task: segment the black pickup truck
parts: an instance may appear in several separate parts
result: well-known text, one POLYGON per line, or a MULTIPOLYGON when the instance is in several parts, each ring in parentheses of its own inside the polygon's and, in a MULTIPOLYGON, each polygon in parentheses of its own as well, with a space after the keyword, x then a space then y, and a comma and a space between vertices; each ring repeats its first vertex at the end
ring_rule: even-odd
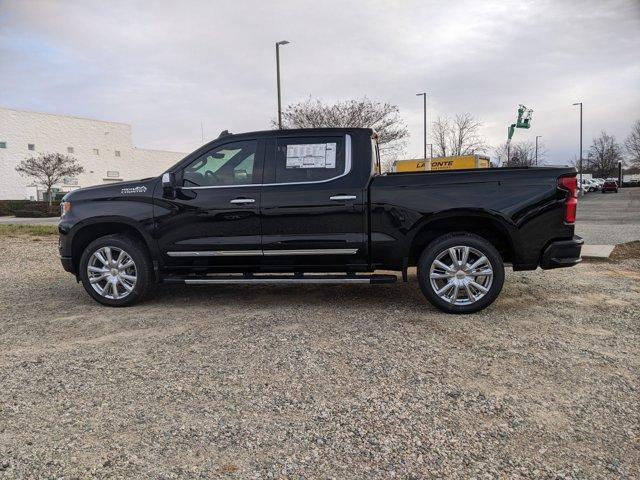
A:
POLYGON ((376 135, 368 128, 273 130, 234 135, 226 133, 190 154, 158 178, 78 189, 63 197, 59 249, 64 269, 74 274, 93 298, 109 306, 126 306, 135 303, 157 283, 212 284, 257 283, 391 283, 398 279, 388 271, 400 272, 406 282, 408 267, 416 266, 420 290, 433 305, 448 313, 468 313, 480 310, 495 301, 503 285, 505 263, 518 271, 573 266, 579 262, 582 240, 573 234, 578 191, 574 168, 487 169, 381 174, 376 135))

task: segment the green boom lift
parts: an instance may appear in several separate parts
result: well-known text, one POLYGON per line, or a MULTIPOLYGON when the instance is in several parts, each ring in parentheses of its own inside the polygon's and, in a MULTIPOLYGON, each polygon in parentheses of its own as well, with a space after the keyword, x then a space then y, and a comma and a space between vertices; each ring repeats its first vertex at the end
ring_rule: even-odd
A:
POLYGON ((531 118, 533 110, 528 108, 524 105, 520 104, 518 110, 518 114, 516 123, 512 124, 508 127, 507 152, 507 166, 510 161, 510 146, 512 138, 516 128, 523 128, 528 129, 530 128, 531 118))

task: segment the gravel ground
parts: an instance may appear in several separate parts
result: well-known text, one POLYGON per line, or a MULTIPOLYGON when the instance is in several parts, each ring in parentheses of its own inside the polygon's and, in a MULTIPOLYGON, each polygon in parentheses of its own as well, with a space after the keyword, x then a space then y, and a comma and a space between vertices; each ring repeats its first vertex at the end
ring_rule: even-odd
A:
POLYGON ((640 379, 639 331, 640 305, 640 259, 603 263, 586 263, 572 269, 509 273, 501 297, 489 310, 469 316, 446 316, 427 305, 414 282, 387 286, 261 286, 165 287, 144 304, 126 309, 111 309, 95 304, 57 263, 55 239, 2 238, 0 245, 0 478, 434 478, 633 478, 640 464, 638 403, 640 379))

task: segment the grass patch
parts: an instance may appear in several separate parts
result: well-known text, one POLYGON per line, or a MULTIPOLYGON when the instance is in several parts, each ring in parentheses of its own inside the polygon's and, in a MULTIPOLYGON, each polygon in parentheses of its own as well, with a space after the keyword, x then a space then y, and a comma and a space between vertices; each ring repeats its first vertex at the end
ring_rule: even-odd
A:
POLYGON ((39 237, 43 236, 58 235, 58 229, 57 225, 32 225, 10 224, 0 225, 0 237, 7 236, 15 236, 26 235, 39 237))

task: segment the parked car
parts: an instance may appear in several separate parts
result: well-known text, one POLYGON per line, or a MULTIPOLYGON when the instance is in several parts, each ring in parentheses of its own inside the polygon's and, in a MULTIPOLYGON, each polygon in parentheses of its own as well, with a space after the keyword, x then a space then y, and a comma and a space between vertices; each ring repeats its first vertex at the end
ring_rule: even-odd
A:
POLYGON ((586 185, 586 191, 589 192, 594 192, 598 190, 598 183, 594 180, 596 179, 585 179, 584 181, 586 185))
POLYGON ((577 183, 577 187, 578 189, 583 195, 589 192, 589 186, 590 184, 588 180, 583 178, 581 182, 578 178, 577 183))
POLYGON ((614 191, 612 192, 618 193, 618 184, 616 180, 614 179, 607 179, 604 183, 602 189, 602 193, 605 193, 609 191, 614 191))
POLYGON ((590 192, 594 192, 600 190, 601 185, 600 184, 598 180, 599 179, 593 178, 591 179, 589 179, 589 190, 590 192))
POLYGON ((426 298, 439 309, 452 313, 470 313, 485 308, 497 298, 504 282, 504 263, 510 263, 515 271, 575 266, 580 260, 582 239, 573 234, 578 193, 575 168, 504 168, 381 174, 377 138, 371 129, 325 129, 275 130, 234 135, 224 134, 190 154, 157 178, 78 189, 63 198, 59 248, 63 267, 76 276, 91 297, 108 306, 128 306, 141 299, 155 283, 207 284, 389 283, 397 281, 397 275, 374 273, 378 270, 399 271, 406 282, 408 267, 416 266, 419 285, 426 298))

